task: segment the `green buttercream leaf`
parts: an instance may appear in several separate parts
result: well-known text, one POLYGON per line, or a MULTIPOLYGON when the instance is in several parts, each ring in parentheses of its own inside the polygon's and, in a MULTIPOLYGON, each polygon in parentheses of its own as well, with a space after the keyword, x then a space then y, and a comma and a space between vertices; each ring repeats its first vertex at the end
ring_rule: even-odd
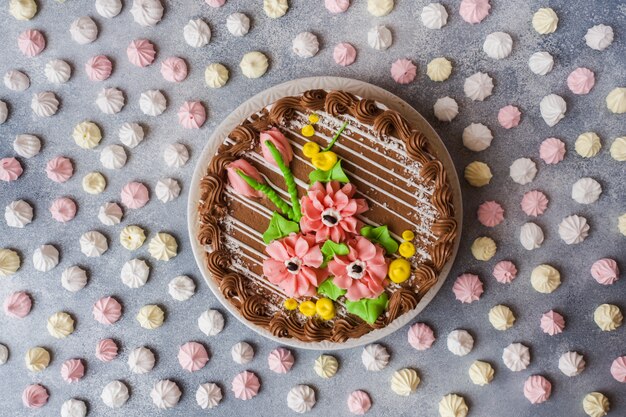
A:
POLYGON ((392 238, 386 225, 384 225, 375 228, 371 226, 364 226, 360 231, 361 235, 365 237, 372 242, 380 244, 385 250, 389 254, 395 253, 398 249, 399 246, 396 240, 392 238))
POLYGON ((378 298, 372 299, 362 299, 358 301, 346 301, 346 309, 351 313, 358 316, 370 324, 374 323, 379 316, 387 308, 388 296, 384 291, 378 298))
POLYGON ((340 296, 344 295, 347 291, 338 287, 333 283, 333 279, 330 278, 321 283, 317 290, 318 294, 323 295, 331 299, 336 301, 340 296))
POLYGON ((329 170, 325 171, 317 169, 309 174, 310 183, 313 184, 316 182, 320 182, 324 183, 332 181, 338 181, 344 183, 349 183, 349 179, 344 172, 341 166, 341 159, 329 170))
POLYGON ((297 233, 300 231, 298 223, 285 219, 283 216, 276 212, 274 212, 269 225, 267 229, 263 234, 263 239, 266 244, 268 244, 277 239, 285 237, 292 233, 297 233))
POLYGON ((324 256, 324 261, 327 262, 332 259, 333 259, 335 255, 346 255, 349 253, 349 249, 347 245, 343 243, 336 243, 331 240, 327 240, 321 248, 321 251, 324 256))

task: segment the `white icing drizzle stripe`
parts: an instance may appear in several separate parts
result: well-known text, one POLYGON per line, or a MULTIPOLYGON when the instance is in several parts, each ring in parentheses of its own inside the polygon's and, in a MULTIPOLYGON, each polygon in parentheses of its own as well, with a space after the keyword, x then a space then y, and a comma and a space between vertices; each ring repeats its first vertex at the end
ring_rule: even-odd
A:
MULTIPOLYGON (((255 230, 251 228, 237 219, 227 214, 226 218, 230 220, 238 231, 243 234, 259 243, 264 246, 266 245, 262 238, 262 234, 255 230)), ((262 258, 266 256, 264 254, 255 250, 255 252, 262 258)))

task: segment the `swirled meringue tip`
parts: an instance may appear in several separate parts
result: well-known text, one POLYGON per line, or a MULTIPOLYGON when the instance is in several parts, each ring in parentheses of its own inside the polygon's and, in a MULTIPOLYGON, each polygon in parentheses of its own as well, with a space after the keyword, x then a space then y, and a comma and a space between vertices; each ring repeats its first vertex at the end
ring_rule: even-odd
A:
POLYGON ((211 7, 216 8, 218 8, 222 6, 226 3, 226 0, 205 0, 205 3, 211 7))
POLYGON ((10 203, 5 209, 5 218, 6 222, 9 227, 19 228, 23 228, 27 225, 31 223, 33 218, 33 210, 32 206, 28 203, 22 200, 17 200, 10 203))
POLYGON ((85 70, 89 79, 92 81, 101 81, 105 80, 109 78, 111 74, 113 69, 113 65, 111 61, 107 56, 103 55, 98 55, 91 58, 86 62, 85 66, 85 70))
POLYGON ((487 73, 478 72, 468 77, 467 77, 464 83, 464 92, 466 96, 474 101, 483 101, 491 95, 494 87, 493 80, 487 73))
POLYGON ((4 312, 7 316, 20 319, 25 317, 31 312, 32 301, 29 295, 25 292, 20 291, 12 293, 5 298, 3 305, 4 312))
POLYGON ((186 101, 180 108, 178 112, 178 119, 179 123, 183 128, 188 129, 199 129, 203 125, 206 120, 206 111, 204 106, 201 102, 197 101, 186 101))
POLYGON ((96 11, 103 17, 110 19, 116 16, 120 13, 122 8, 122 4, 121 0, 96 0, 95 3, 96 11))
POLYGON ((465 330, 461 329, 457 329, 449 333, 447 340, 447 344, 448 350, 452 353, 457 356, 464 356, 471 352, 473 348, 474 344, 474 340, 470 333, 465 330))
POLYGON ((572 377, 580 374, 585 368, 586 363, 582 355, 577 352, 572 351, 568 351, 561 355, 558 362, 558 367, 561 372, 568 377, 572 377))
POLYGON ((494 376, 494 372, 493 367, 489 363, 482 361, 476 361, 473 362, 468 371, 471 381, 476 385, 483 386, 488 384, 492 381, 494 376))
POLYGON ((614 37, 614 32, 612 27, 603 24, 599 24, 589 28, 584 38, 587 46, 595 50, 601 51, 607 48, 612 44, 614 37))
POLYGON ((73 21, 71 25, 69 30, 71 35, 72 40, 81 45, 85 45, 93 42, 97 39, 98 35, 98 28, 95 22, 91 18, 87 16, 83 16, 78 18, 73 21))
POLYGON ((392 64, 390 72, 392 77, 394 81, 400 84, 406 84, 410 83, 416 78, 417 68, 411 60, 402 58, 397 60, 392 64))
POLYGON ((70 398, 63 403, 61 407, 61 417, 85 417, 87 414, 87 407, 84 401, 73 398, 70 398))
POLYGON ((436 339, 433 331, 431 327, 424 323, 415 323, 409 328, 407 337, 410 345, 415 349, 420 351, 428 349, 432 346, 436 339))
POLYGON ((37 30, 30 29, 21 33, 18 37, 18 46, 21 52, 25 55, 29 57, 33 57, 38 55, 44 50, 46 46, 46 42, 44 37, 42 33, 37 30))
POLYGON ((464 303, 471 303, 478 300, 483 292, 483 285, 478 276, 470 273, 466 273, 457 277, 452 289, 456 299, 464 303))
POLYGON ((203 368, 209 360, 209 357, 205 347, 201 344, 196 342, 188 342, 180 346, 178 354, 178 360, 180 365, 185 371, 194 372, 203 368))
POLYGON ((503 221, 504 217, 504 211, 500 204, 494 201, 486 201, 480 205, 477 211, 477 218, 481 224, 487 227, 495 227, 503 221))
POLYGON ((472 254, 476 260, 483 261, 488 261, 495 255, 497 248, 495 241, 491 237, 482 236, 475 239, 471 246, 471 250, 472 254))
POLYGON ((622 324, 623 320, 623 316, 621 311, 618 306, 611 304, 603 304, 598 306, 594 312, 594 320, 598 327, 603 331, 614 331, 619 328, 622 324))
POLYGON ((120 197, 123 205, 131 209, 138 209, 144 206, 149 200, 149 193, 147 187, 143 184, 139 182, 130 182, 123 187, 120 194, 120 197))
POLYGON ((325 0, 325 7, 330 13, 335 14, 341 13, 346 11, 349 8, 350 4, 350 0, 325 0))
POLYGON ((501 283, 509 283, 516 278, 517 273, 517 269, 514 263, 510 261, 499 261, 494 267, 492 274, 497 281, 501 283))
POLYGON ((61 223, 65 223, 71 220, 75 217, 77 209, 76 204, 72 199, 65 197, 54 200, 49 210, 51 214, 53 219, 61 223))
POLYGON ((521 113, 518 107, 511 105, 507 105, 499 110, 498 115, 498 120, 501 126, 506 129, 510 129, 518 126, 520 122, 521 117, 521 113))
POLYGON ((237 12, 231 14, 227 17, 226 24, 228 31, 234 36, 240 37, 244 36, 249 32, 250 26, 250 19, 246 14, 237 12))
POLYGON ((373 371, 375 372, 380 371, 388 365, 390 356, 387 350, 383 345, 379 344, 371 344, 364 347, 361 356, 362 362, 365 368, 369 371, 373 371))
POLYGON ((613 113, 617 114, 621 114, 626 113, 626 87, 617 87, 608 94, 606 98, 606 103, 607 109, 613 113))
POLYGON ((456 394, 446 394, 440 401, 438 405, 438 409, 440 417, 466 417, 469 411, 469 409, 463 397, 456 394))
POLYGON ((560 162, 564 159, 565 153, 566 151, 564 142, 559 139, 551 137, 546 139, 541 143, 540 148, 540 157, 545 163, 550 164, 556 164, 560 162))
POLYGON ((263 0, 263 9, 266 15, 272 19, 276 19, 281 17, 286 14, 289 8, 288 0, 263 0))
POLYGON ((292 44, 292 50, 297 57, 304 58, 309 58, 314 56, 318 53, 319 49, 319 42, 317 36, 310 32, 301 32, 293 39, 292 44))
POLYGON ((36 136, 29 134, 18 134, 13 143, 13 148, 18 155, 25 158, 31 158, 35 156, 40 153, 41 147, 41 143, 40 139, 36 136))
POLYGON ((559 287, 561 283, 560 274, 558 270, 552 266, 547 264, 541 264, 533 269, 531 273, 531 286, 538 292, 546 294, 551 293, 559 287))
POLYGON ((154 404, 160 409, 170 409, 177 405, 182 394, 177 384, 170 380, 159 380, 153 387, 150 393, 150 396, 154 404))
POLYGON ((9 0, 9 11, 12 16, 17 20, 22 21, 27 21, 33 18, 36 14, 38 10, 37 3, 33 0, 9 0))
POLYGON ((558 334, 562 332, 565 326, 565 321, 562 315, 558 313, 553 310, 550 310, 542 315, 540 322, 540 326, 542 331, 547 334, 551 336, 558 334))
POLYGON ((391 12, 394 6, 394 0, 368 0, 367 5, 367 9, 370 14, 376 17, 380 17, 385 16, 391 12))
POLYGON ((532 20, 532 25, 536 32, 543 35, 552 33, 556 31, 559 19, 557 15, 553 9, 548 7, 537 9, 537 12, 534 13, 532 20))
POLYGON ((545 377, 538 375, 532 375, 525 381, 524 386, 524 395, 527 399, 527 400, 533 404, 537 404, 542 403, 548 400, 551 394, 551 384, 545 377))
POLYGON ((96 358, 103 362, 109 362, 116 358, 118 354, 118 347, 115 341, 111 339, 102 339, 97 343, 95 354, 96 358))
POLYGON ((593 417, 601 417, 607 415, 610 409, 610 403, 607 397, 603 394, 599 392, 591 392, 584 397, 583 402, 583 409, 588 416, 593 417))
POLYGON ((365 392, 361 390, 357 390, 352 392, 348 397, 347 402, 349 411, 353 414, 358 415, 364 415, 370 409, 372 404, 370 396, 365 392))
POLYGON ((626 212, 622 214, 617 218, 617 228, 620 233, 625 236, 626 236, 626 212))
POLYGON ((130 11, 135 22, 144 27, 154 26, 161 21, 164 11, 163 5, 162 5, 160 0, 134 0, 130 11))
POLYGON ((452 98, 447 96, 437 99, 433 107, 434 114, 437 119, 443 122, 450 122, 457 116, 459 112, 458 103, 452 98))
POLYGON ((356 50, 352 44, 345 42, 343 42, 336 45, 333 51, 333 58, 335 62, 339 65, 344 66, 348 66, 355 62, 356 56, 356 50))
POLYGON ((178 83, 183 81, 187 76, 188 71, 186 62, 182 58, 176 57, 170 57, 162 62, 160 71, 162 76, 166 81, 171 82, 178 83))
POLYGON ((62 364, 61 369, 61 375, 64 381, 71 383, 75 382, 79 380, 83 377, 85 372, 85 368, 83 363, 81 359, 69 359, 62 364))
POLYGON ((134 65, 140 67, 145 67, 149 65, 154 61, 156 54, 154 44, 149 41, 145 39, 138 39, 132 41, 127 48, 127 56, 129 61, 134 65))
POLYGON ((595 84, 595 75, 592 71, 588 69, 583 67, 579 67, 570 73, 567 79, 567 84, 569 89, 575 94, 581 95, 589 93, 595 84))
POLYGON ((438 3, 431 3, 423 7, 420 15, 422 23, 426 28, 431 29, 440 29, 447 24, 448 14, 446 8, 442 4, 438 3))
POLYGON ((617 161, 624 162, 626 161, 626 136, 625 136, 615 138, 611 145, 610 149, 610 153, 612 158, 617 161))
POLYGON ((491 324, 496 330, 503 331, 507 330, 513 326, 516 320, 516 318, 514 314, 508 306, 502 305, 495 305, 489 312, 488 318, 491 324))
POLYGON ((610 370, 611 374, 615 380, 622 383, 626 383, 626 356, 622 356, 615 359, 612 363, 610 370))
POLYGON ((549 201, 547 197, 540 191, 536 190, 532 190, 524 194, 520 205, 523 211, 529 216, 536 217, 543 214, 547 208, 549 201))
POLYGON ((268 363, 269 369, 276 373, 283 374, 288 372, 292 367, 294 363, 294 359, 293 355, 291 351, 283 347, 279 347, 271 351, 268 357, 268 363))
POLYGON ((232 346, 231 351, 231 356, 234 362, 240 364, 245 364, 251 362, 254 356, 254 350, 251 345, 246 342, 241 341, 243 342, 239 342, 232 346))
POLYGON ((421 381, 421 380, 416 370, 409 368, 403 368, 394 372, 392 376, 390 381, 391 389, 394 393, 400 396, 408 396, 416 391, 417 388, 421 381))
POLYGON ((565 101, 561 96, 554 94, 550 94, 544 97, 543 97, 540 103, 540 113, 543 119, 548 126, 552 127, 559 123, 565 116, 567 109, 567 105, 565 101))
POLYGON ((105 405, 111 408, 119 408, 123 406, 127 401, 129 397, 129 392, 128 388, 125 383, 118 380, 114 380, 107 384, 103 389, 101 394, 101 398, 105 405))
POLYGON ((333 377, 336 373, 339 365, 337 360, 334 356, 322 354, 316 359, 314 363, 314 370, 316 374, 320 377, 324 379, 328 379, 333 377))
POLYGON ((195 396, 197 404, 203 409, 209 409, 217 406, 221 401, 223 397, 221 388, 217 384, 209 382, 199 385, 195 396))
POLYGON ((502 32, 493 32, 487 36, 484 42, 483 46, 483 50, 490 58, 495 59, 502 59, 508 57, 512 51, 513 41, 511 37, 508 33, 502 32))
POLYGON ((231 388, 236 398, 246 401, 251 399, 257 395, 259 391, 261 385, 257 376, 253 373, 248 371, 244 371, 236 375, 232 381, 231 388))
POLYGON ((520 185, 524 185, 529 183, 533 181, 537 173, 537 168, 535 162, 529 158, 517 158, 511 165, 509 170, 509 174, 512 180, 520 185))
POLYGON ((48 401, 49 395, 47 389, 43 386, 39 384, 34 384, 26 387, 22 393, 22 402, 25 407, 30 408, 40 408, 44 406, 48 401))
POLYGON ((471 24, 475 24, 479 23, 488 16, 491 6, 489 0, 462 0, 460 5, 459 12, 464 21, 471 24))
POLYGON ((530 352, 528 348, 520 343, 512 343, 503 350, 502 360, 505 366, 514 372, 518 372, 527 368, 530 362, 530 352))
POLYGON ((23 171, 22 165, 15 157, 9 157, 0 159, 0 180, 8 182, 14 181, 18 179, 22 175, 23 171))
POLYGON ((593 278, 599 283, 603 285, 610 285, 616 282, 619 278, 620 273, 619 268, 616 261, 612 259, 608 258, 602 258, 593 263, 590 271, 593 278))
POLYGON ((118 321, 122 314, 122 307, 120 303, 115 299, 109 296, 99 299, 94 305, 92 311, 95 320, 105 325, 110 325, 118 321))

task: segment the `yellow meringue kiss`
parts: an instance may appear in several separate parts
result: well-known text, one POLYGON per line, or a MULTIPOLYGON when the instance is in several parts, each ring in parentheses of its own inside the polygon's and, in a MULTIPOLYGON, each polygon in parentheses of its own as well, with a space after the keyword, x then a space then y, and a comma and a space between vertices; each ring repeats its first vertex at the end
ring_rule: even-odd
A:
POLYGON ((157 260, 168 261, 173 257, 177 256, 177 252, 178 246, 175 238, 167 233, 160 232, 154 237, 150 240, 148 249, 151 256, 157 260))
POLYGON ((0 276, 5 277, 11 276, 17 272, 21 265, 21 261, 19 255, 14 251, 10 249, 0 248, 0 276))
POLYGON ((411 264, 407 260, 402 258, 399 258, 392 261, 389 266, 388 274, 390 279, 395 283, 401 283, 405 281, 410 277, 411 271, 411 264))
POLYGON ((130 250, 135 250, 142 246, 146 238, 144 231, 141 227, 135 225, 131 225, 125 227, 120 233, 120 242, 125 249, 130 250))
POLYGON ((155 329, 159 327, 163 324, 164 320, 164 312, 159 306, 155 305, 147 305, 142 307, 136 317, 137 320, 143 329, 144 328, 150 330, 155 329))
POLYGON ((602 331, 611 331, 615 330, 620 327, 623 321, 623 316, 620 310, 617 306, 610 304, 602 304, 595 310, 594 315, 594 321, 602 331))
POLYGON ((94 122, 84 121, 75 126, 74 131, 73 129, 72 137, 77 145, 85 149, 91 149, 97 146, 100 142, 102 138, 101 132, 99 128, 94 122))
POLYGON ((96 195, 102 193, 106 187, 106 180, 102 174, 98 172, 91 172, 83 177, 82 183, 82 187, 85 192, 89 194, 96 195))
POLYGON ((9 11, 12 16, 16 19, 22 21, 26 21, 32 19, 36 14, 38 9, 35 0, 10 0, 9 5, 9 11))
POLYGON ((488 384, 492 381, 494 376, 494 372, 493 368, 489 363, 477 360, 473 362, 469 369, 469 375, 472 382, 476 385, 483 386, 488 384))
POLYGON ((537 292, 544 293, 552 293, 555 289, 559 287, 561 283, 559 271, 550 265, 542 264, 533 269, 531 273, 531 285, 537 292))
POLYGON ((50 334, 51 335, 56 338, 59 339, 65 338, 74 332, 74 321, 68 313, 64 312, 57 312, 48 318, 47 325, 47 329, 50 334))
POLYGON ((41 347, 35 347, 28 350, 25 356, 25 363, 28 370, 32 372, 39 372, 47 368, 50 362, 50 356, 49 352, 45 349, 41 347))
POLYGON ((601 417, 607 415, 610 409, 610 402, 606 396, 599 392, 591 392, 584 397, 583 402, 583 409, 588 416, 593 417, 601 417))
POLYGON ((608 109, 613 113, 617 114, 621 114, 626 113, 626 87, 619 87, 614 89, 607 95, 606 100, 606 104, 608 109))
POLYGON ((471 251, 476 260, 487 261, 491 259, 495 255, 497 248, 496 243, 491 238, 487 237, 478 237, 473 243, 471 247, 471 251))
POLYGON ((464 171, 464 176, 469 184, 475 187, 482 187, 489 184, 491 179, 493 176, 490 169, 488 165, 479 161, 475 161, 467 165, 464 171))
POLYGON ((507 330, 512 327, 516 319, 513 313, 510 308, 504 305, 495 305, 489 312, 489 320, 493 327, 497 330, 503 331, 507 330))
POLYGON ((437 82, 441 82, 446 80, 450 77, 452 70, 452 66, 451 62, 447 59, 443 57, 439 57, 432 60, 428 63, 427 68, 427 74, 429 78, 433 81, 437 82))
POLYGON ((575 149, 578 154, 584 158, 590 158, 596 156, 599 152, 601 148, 601 142, 599 137, 596 133, 592 132, 585 132, 578 137, 575 142, 575 149))

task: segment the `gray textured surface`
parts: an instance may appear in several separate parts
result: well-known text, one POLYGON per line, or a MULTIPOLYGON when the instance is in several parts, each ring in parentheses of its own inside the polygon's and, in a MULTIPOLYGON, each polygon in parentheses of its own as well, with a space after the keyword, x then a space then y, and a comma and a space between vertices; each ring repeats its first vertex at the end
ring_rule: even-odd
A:
POLYGON ((167 1, 165 18, 156 28, 142 28, 131 21, 128 0, 121 15, 110 21, 97 15, 90 0, 69 0, 64 4, 39 1, 40 13, 30 22, 17 22, 9 15, 5 4, 0 12, 0 74, 17 67, 31 76, 31 88, 19 94, 0 86, 0 98, 10 103, 11 119, 0 127, 0 158, 14 154, 10 144, 17 133, 34 133, 43 139, 42 153, 29 160, 21 159, 26 172, 17 182, 0 184, 0 207, 20 197, 35 206, 35 221, 24 229, 9 229, 0 221, 0 247, 13 247, 21 253, 24 265, 17 275, 0 283, 0 300, 15 290, 27 290, 34 300, 33 312, 21 321, 0 315, 0 342, 10 347, 10 362, 0 367, 0 415, 58 415, 61 403, 72 396, 87 400, 91 415, 127 415, 166 414, 156 411, 149 398, 150 387, 157 379, 170 378, 180 383, 184 396, 170 415, 201 415, 193 397, 198 383, 216 380, 226 393, 223 403, 210 415, 294 415, 286 406, 286 393, 294 384, 309 383, 317 392, 316 415, 348 415, 346 399, 351 390, 364 389, 373 397, 372 415, 435 415, 440 396, 454 391, 465 396, 472 416, 582 416, 582 396, 596 389, 608 394, 615 417, 626 414, 624 387, 609 376, 610 362, 626 352, 626 327, 603 334, 591 320, 594 308, 607 301, 626 309, 624 279, 611 287, 600 287, 589 275, 589 266, 600 257, 614 257, 625 271, 626 240, 617 232, 616 217, 626 210, 623 164, 611 159, 607 150, 613 138, 624 134, 624 117, 608 114, 603 99, 613 87, 625 84, 625 8, 621 1, 551 1, 560 18, 558 32, 542 38, 530 29, 531 13, 545 2, 493 1, 492 15, 475 27, 460 20, 457 1, 443 1, 450 14, 448 26, 439 31, 429 31, 419 24, 419 12, 426 1, 399 1, 391 15, 378 19, 367 14, 365 1, 356 1, 345 15, 330 16, 318 2, 293 1, 287 15, 275 22, 265 17, 258 3, 231 0, 222 9, 212 9, 198 0, 167 1), (341 367, 336 377, 324 382, 311 370, 316 352, 295 351, 296 364, 289 374, 280 377, 267 370, 266 356, 276 346, 258 337, 230 316, 222 334, 209 339, 197 330, 196 319, 206 307, 220 308, 198 274, 185 229, 186 186, 197 156, 211 131, 227 113, 251 95, 277 83, 302 76, 330 74, 357 78, 385 87, 411 103, 430 120, 446 142, 459 170, 476 158, 488 162, 495 176, 490 186, 477 190, 463 184, 466 228, 452 278, 466 270, 481 275, 486 291, 480 301, 468 306, 453 300, 451 278, 418 320, 431 324, 439 338, 431 350, 416 353, 406 342, 406 328, 382 340, 393 356, 388 368, 377 374, 368 374, 360 363, 360 349, 337 352, 341 367), (117 243, 119 231, 126 224, 139 224, 152 234, 165 229, 178 237, 180 255, 169 263, 150 262, 152 269, 149 283, 141 289, 127 289, 118 278, 122 263, 133 257, 148 258, 146 246, 131 254, 117 243), (138 121, 148 128, 145 142, 129 152, 129 164, 117 173, 99 168, 99 150, 80 150, 69 137, 75 124, 85 119, 96 121, 104 132, 103 144, 117 143, 117 129, 125 121, 138 121), (100 204, 119 199, 120 188, 130 180, 144 181, 152 190, 158 178, 171 176, 183 182, 183 195, 165 206, 153 196, 144 210, 126 211, 122 226, 106 228, 94 217, 100 204), (540 189, 550 197, 549 211, 537 220, 546 233, 546 243, 537 251, 525 252, 517 241, 518 229, 527 219, 518 206, 524 191, 540 189), (181 370, 176 359, 178 345, 190 340, 202 341, 213 357, 205 369, 190 375, 181 370), (176 124, 176 109, 187 99, 201 99, 209 106, 209 120, 200 131, 186 132, 176 124), (572 212, 587 216, 592 228, 590 237, 580 245, 568 247, 558 238, 557 223, 572 212), (562 271, 563 285, 551 295, 533 292, 528 277, 534 265, 548 261, 562 271), (462 93, 463 78, 479 70, 490 72, 496 83, 494 95, 482 103, 471 103, 462 93), (474 120, 487 124, 496 135, 491 147, 477 156, 461 146, 461 130, 474 120), (132 39, 141 37, 151 38, 159 49, 156 64, 141 70, 130 65, 123 50, 132 39), (114 295, 124 304, 124 317, 112 327, 101 326, 91 318, 91 304, 103 295, 114 295), (508 30, 515 42, 512 56, 502 61, 489 60, 480 50, 485 35, 496 30, 508 30), (256 48, 270 55, 270 71, 260 80, 252 81, 240 76, 237 65, 242 53, 256 48), (229 389, 232 377, 245 368, 257 372, 263 385, 259 397, 247 402, 236 400, 229 389), (565 96, 569 109, 565 120, 549 129, 538 115, 538 101, 551 91, 565 96), (197 51, 183 43, 182 29, 188 18, 203 16, 214 30, 211 44, 197 51), (553 396, 547 403, 531 407, 522 395, 523 380, 530 374, 543 374, 553 382, 553 396), (392 371, 407 366, 418 369, 423 381, 415 395, 399 398, 388 389, 392 371), (531 346, 532 366, 516 375, 501 363, 502 348, 516 340, 531 346), (72 19, 89 14, 97 21, 101 33, 95 43, 78 48, 67 32, 72 19), (582 176, 592 176, 604 186, 599 202, 581 207, 569 197, 571 184, 582 176), (128 105, 116 116, 101 115, 93 103, 97 92, 106 85, 123 89, 128 105), (131 398, 123 409, 111 411, 98 399, 102 387, 112 379, 123 379, 131 388, 131 398), (49 46, 34 60, 20 55, 15 40, 18 33, 31 27, 43 30, 49 46), (614 26, 617 41, 603 53, 587 49, 582 38, 587 28, 600 22, 614 26), (300 60, 290 53, 291 38, 304 29, 318 33, 323 48, 314 59, 300 60), (575 97, 564 84, 568 73, 581 64, 596 72, 597 85, 588 96, 575 97), (143 345, 153 348, 158 358, 154 372, 141 376, 131 374, 125 362, 130 349, 143 345), (94 229, 107 234, 111 247, 104 257, 89 260, 79 252, 79 234, 94 229), (29 107, 31 94, 47 90, 55 91, 63 104, 58 114, 48 120, 34 117, 29 107), (475 221, 475 208, 486 199, 497 199, 506 210, 506 222, 488 231, 475 221), (159 87, 168 97, 168 110, 156 119, 143 116, 137 105, 141 91, 159 87), (61 265, 47 274, 34 271, 31 259, 35 246, 50 242, 61 249, 61 265), (89 82, 83 69, 84 61, 101 52, 114 58, 114 76, 102 83, 89 82), (168 84, 158 74, 161 60, 174 55, 185 57, 190 67, 189 79, 179 85, 168 84), (66 340, 54 340, 45 329, 46 318, 59 309, 73 314, 78 329, 66 340), (454 357, 445 349, 445 336, 455 328, 467 328, 476 338, 475 349, 465 358, 454 357), (62 186, 45 178, 45 162, 58 154, 73 158, 76 175, 62 186), (564 139, 568 150, 564 163, 546 167, 538 157, 539 142, 550 135, 564 139), (517 157, 532 157, 540 167, 536 180, 525 186, 515 185, 508 176, 508 166, 517 157), (165 326, 152 332, 141 329, 134 318, 141 305, 158 302, 167 311, 165 326), (41 381, 51 393, 49 404, 35 413, 23 408, 19 399, 24 385, 41 381), (409 56, 419 65, 419 79, 407 86, 395 85, 388 73, 393 59, 409 56), (177 303, 167 295, 167 281, 182 272, 195 278, 198 290, 191 300, 177 303), (210 91, 203 86, 203 66, 219 60, 231 68, 231 80, 223 90, 210 91), (47 211, 52 198, 70 195, 79 205, 77 218, 65 226, 55 222, 47 211), (597 157, 585 161, 572 150, 576 135, 589 129, 599 133, 604 147, 597 157), (167 169, 160 158, 164 147, 177 140, 189 145, 193 159, 180 170, 167 169), (493 330, 487 320, 487 311, 497 303, 509 304, 518 317, 516 325, 504 334, 493 330), (60 286, 61 270, 76 263, 90 271, 89 286, 75 295, 60 286), (46 61, 56 58, 66 59, 75 69, 69 84, 50 86, 42 73, 46 61), (53 360, 48 370, 33 375, 24 368, 23 356, 28 348, 38 345, 50 348, 53 360), (558 356, 569 349, 584 353, 588 368, 579 376, 569 379, 557 370, 558 356), (394 32, 394 45, 386 52, 372 51, 366 44, 366 30, 382 21, 394 32), (487 263, 475 262, 468 251, 473 238, 485 234, 494 238, 500 247, 494 260, 487 263), (435 121, 431 108, 437 97, 449 95, 459 100, 461 115, 449 125, 435 121), (455 66, 452 78, 441 84, 431 83, 425 75, 426 62, 437 56, 448 56, 455 66), (471 385, 466 371, 474 359, 488 360, 497 371, 493 384, 482 388, 471 385), (566 332, 553 338, 540 333, 539 315, 552 308, 563 313, 567 322, 566 332), (556 57, 555 69, 546 77, 534 76, 525 65, 530 53, 546 49, 556 57), (234 38, 225 30, 225 17, 236 10, 252 17, 252 31, 244 38, 234 38), (81 191, 80 180, 91 169, 101 170, 109 180, 107 190, 96 198, 81 191), (494 263, 503 258, 516 262, 520 276, 510 285, 499 285, 489 274, 494 263), (354 65, 342 69, 332 63, 332 48, 338 41, 350 41, 360 52, 354 65), (521 126, 509 132, 497 126, 497 109, 512 102, 524 111, 521 126), (94 358, 95 344, 102 337, 113 337, 123 348, 119 358, 105 365, 94 358), (86 360, 86 378, 69 386, 59 374, 62 361, 75 357, 86 360), (242 339, 256 347, 255 360, 245 367, 230 360, 229 348, 242 339))

